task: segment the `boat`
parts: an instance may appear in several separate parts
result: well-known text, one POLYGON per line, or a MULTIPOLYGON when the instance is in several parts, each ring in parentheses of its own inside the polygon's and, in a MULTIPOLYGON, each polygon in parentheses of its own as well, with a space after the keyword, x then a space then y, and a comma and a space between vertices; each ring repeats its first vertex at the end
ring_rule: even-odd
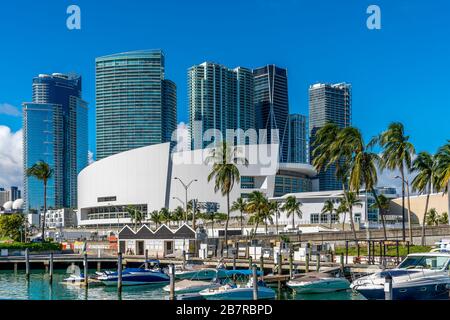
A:
MULTIPOLYGON (((201 280, 197 280, 202 277, 197 274, 193 274, 192 279, 184 279, 179 281, 175 283, 175 294, 195 293, 208 288, 217 288, 225 283, 219 279, 223 278, 223 273, 224 273, 222 269, 202 269, 197 272, 203 275, 204 274, 209 273, 213 274, 213 278, 211 281, 201 280)), ((170 285, 168 285, 163 288, 163 290, 170 293, 170 285)))
MULTIPOLYGON (((125 268, 122 272, 122 285, 125 286, 148 285, 161 285, 168 284, 170 280, 169 276, 163 272, 159 266, 159 260, 149 260, 138 268, 125 268), (151 268, 145 268, 146 264, 151 265, 151 268)), ((118 277, 118 273, 116 272, 107 271, 97 273, 97 280, 101 281, 104 285, 109 286, 113 286, 117 285, 118 277)))
POLYGON ((342 277, 337 277, 327 273, 309 273, 301 277, 292 279, 287 282, 287 286, 293 290, 297 293, 305 294, 316 293, 325 293, 346 290, 350 288, 350 282, 346 278, 342 277))
POLYGON ((186 279, 193 280, 212 280, 216 278, 220 278, 225 275, 216 272, 216 270, 225 270, 226 268, 225 264, 220 261, 219 262, 215 269, 206 267, 203 262, 194 260, 192 260, 187 262, 183 265, 179 265, 175 267, 175 279, 180 280, 186 279))
MULTIPOLYGON (((253 287, 252 270, 228 270, 224 272, 229 280, 227 283, 216 288, 210 288, 200 291, 198 295, 207 300, 253 300, 253 287), (248 283, 239 283, 238 280, 232 281, 231 278, 249 278, 248 283)), ((267 286, 261 279, 257 284, 258 300, 274 299, 276 295, 275 291, 267 286)), ((262 276, 262 272, 257 272, 257 276, 262 276)))
POLYGON ((395 269, 386 270, 362 277, 356 280, 351 284, 351 288, 370 300, 383 300, 385 296, 385 279, 388 275, 392 277, 392 300, 431 300, 448 299, 450 282, 450 251, 444 250, 435 252, 410 254, 395 269))

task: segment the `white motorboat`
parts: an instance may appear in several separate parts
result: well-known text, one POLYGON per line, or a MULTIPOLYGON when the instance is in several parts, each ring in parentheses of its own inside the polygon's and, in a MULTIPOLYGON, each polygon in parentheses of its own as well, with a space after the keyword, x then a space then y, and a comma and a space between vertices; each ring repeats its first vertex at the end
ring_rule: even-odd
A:
POLYGON ((208 268, 202 263, 204 262, 198 261, 193 260, 189 261, 183 266, 182 265, 176 266, 175 273, 175 278, 179 280, 187 279, 192 280, 212 280, 212 279, 224 277, 222 273, 216 271, 225 270, 225 265, 220 262, 217 266, 216 269, 212 268, 208 268))
MULTIPOLYGON (((210 288, 200 291, 199 294, 201 297, 207 300, 253 300, 253 279, 251 279, 246 283, 242 284, 235 282, 231 282, 216 288, 210 288)), ((275 291, 267 286, 263 281, 258 281, 257 288, 258 299, 261 300, 270 299, 274 299, 276 295, 275 291)), ((229 270, 225 272, 229 278, 234 277, 252 277, 252 270, 229 270)), ((261 276, 262 274, 258 272, 258 275, 261 276)))
POLYGON ((394 269, 382 271, 374 274, 362 277, 356 280, 351 284, 351 288, 361 294, 368 299, 375 300, 383 300, 385 296, 384 288, 385 289, 386 276, 392 276, 393 300, 427 300, 448 299, 450 280, 450 254, 447 250, 442 250, 437 252, 411 254, 394 269))
POLYGON ((305 294, 306 293, 325 293, 346 290, 350 288, 350 282, 346 278, 333 276, 329 274, 325 273, 310 273, 301 277, 292 279, 286 283, 288 287, 289 287, 297 293, 305 294))

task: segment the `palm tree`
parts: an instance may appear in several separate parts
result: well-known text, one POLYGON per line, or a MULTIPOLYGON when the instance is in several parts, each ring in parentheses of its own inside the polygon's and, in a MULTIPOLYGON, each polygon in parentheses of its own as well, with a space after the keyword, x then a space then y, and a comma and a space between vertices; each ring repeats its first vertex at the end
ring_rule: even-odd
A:
POLYGON ((371 209, 378 209, 380 218, 383 224, 384 236, 385 240, 387 240, 386 228, 384 220, 386 214, 389 209, 390 205, 390 201, 387 197, 382 194, 378 194, 380 195, 376 195, 376 202, 371 205, 371 209))
POLYGON ((278 225, 278 220, 280 216, 280 212, 282 209, 282 205, 280 202, 276 201, 271 201, 269 204, 269 209, 271 212, 271 214, 275 216, 276 232, 277 236, 279 234, 278 225))
POLYGON ((440 225, 449 224, 448 215, 448 213, 447 212, 443 212, 439 217, 439 223, 440 225))
POLYGON ((444 192, 448 192, 448 187, 450 179, 450 139, 447 143, 439 149, 436 155, 436 170, 437 178, 436 185, 439 190, 443 190, 444 192))
MULTIPOLYGON (((379 140, 380 146, 384 149, 382 153, 381 169, 388 169, 392 171, 398 169, 399 169, 402 182, 402 198, 404 199, 405 195, 405 171, 410 171, 412 164, 412 156, 415 152, 415 148, 409 141, 409 136, 406 136, 404 132, 404 128, 403 124, 396 122, 389 125, 388 129, 379 136, 379 140)), ((410 242, 412 243, 411 215, 410 206, 410 197, 408 191, 408 221, 410 242)), ((404 200, 402 206, 404 212, 404 200)))
MULTIPOLYGON (((259 224, 264 221, 268 211, 269 211, 269 203, 267 199, 263 193, 258 191, 253 191, 249 196, 246 208, 247 212, 252 214, 248 222, 255 224, 255 228, 253 234, 254 237, 256 235, 259 224)), ((266 234, 267 232, 267 224, 266 226, 266 234)))
POLYGON ((343 199, 340 199, 339 204, 339 205, 335 210, 335 214, 337 215, 338 221, 341 214, 344 214, 342 225, 342 231, 345 231, 345 226, 346 214, 348 211, 348 210, 343 199))
POLYGON ((427 215, 426 222, 428 226, 432 226, 437 225, 435 226, 439 225, 439 215, 436 209, 435 208, 431 208, 428 212, 427 215))
POLYGON ((155 210, 150 215, 150 221, 154 223, 155 223, 157 229, 159 226, 159 225, 163 223, 163 217, 160 213, 159 211, 155 210))
POLYGON ((168 226, 170 226, 171 219, 172 219, 170 211, 166 208, 161 208, 163 209, 160 209, 159 213, 161 216, 161 220, 168 226))
POLYGON ((134 206, 127 206, 125 210, 129 215, 131 219, 132 222, 134 222, 134 228, 136 232, 137 230, 137 225, 141 223, 143 218, 143 213, 134 206))
POLYGON ((347 211, 349 212, 351 227, 355 241, 356 246, 359 247, 359 244, 357 239, 355 226, 354 223, 353 211, 352 208, 356 206, 361 207, 362 207, 362 203, 358 196, 355 192, 346 192, 346 193, 342 201, 347 211))
POLYGON ((302 216, 302 213, 300 207, 301 209, 302 203, 294 196, 290 196, 288 197, 287 197, 285 202, 283 206, 283 211, 287 211, 287 218, 291 217, 292 215, 292 227, 294 230, 295 226, 295 215, 297 215, 301 220, 302 216))
POLYGON ((243 233, 243 213, 246 213, 246 206, 247 204, 245 200, 241 197, 239 197, 232 205, 231 209, 234 213, 234 211, 239 211, 240 213, 240 224, 242 235, 243 233))
POLYGON ((413 179, 412 184, 413 190, 417 191, 423 194, 425 193, 427 194, 423 219, 422 224, 422 233, 421 242, 422 246, 425 245, 425 232, 430 195, 432 191, 432 186, 437 182, 436 168, 435 157, 427 152, 421 152, 413 162, 412 166, 413 170, 418 172, 417 176, 413 179))
POLYGON ((324 205, 321 212, 324 215, 329 214, 329 216, 330 230, 332 227, 332 215, 335 211, 335 207, 333 201, 329 199, 324 202, 324 205))
POLYGON ((211 222, 211 231, 214 236, 214 222, 217 221, 224 221, 227 219, 227 215, 223 213, 213 212, 209 212, 211 213, 203 213, 199 214, 199 216, 200 218, 208 221, 209 219, 211 222))
POLYGON ((48 181, 52 178, 53 174, 53 170, 48 163, 41 160, 35 164, 30 168, 27 169, 26 173, 28 177, 33 177, 43 182, 44 188, 44 204, 42 220, 42 241, 45 242, 45 217, 47 209, 47 187, 48 181))
POLYGON ((194 230, 196 227, 196 221, 200 213, 200 209, 195 204, 195 200, 189 200, 188 203, 187 207, 188 215, 187 219, 190 220, 192 220, 192 225, 194 230), (194 207, 195 205, 195 209, 194 207))
POLYGON ((212 163, 213 165, 212 170, 208 177, 208 182, 215 180, 214 186, 214 190, 216 193, 220 190, 223 196, 226 196, 227 206, 227 218, 225 228, 225 245, 228 249, 228 227, 230 216, 230 194, 235 184, 240 182, 240 173, 237 165, 240 164, 248 167, 248 159, 239 156, 240 150, 236 147, 229 147, 224 140, 219 147, 212 149, 211 154, 206 160, 206 164, 212 163))
POLYGON ((187 221, 187 217, 185 217, 185 210, 180 206, 178 206, 171 214, 171 220, 178 223, 179 225, 180 221, 187 221))

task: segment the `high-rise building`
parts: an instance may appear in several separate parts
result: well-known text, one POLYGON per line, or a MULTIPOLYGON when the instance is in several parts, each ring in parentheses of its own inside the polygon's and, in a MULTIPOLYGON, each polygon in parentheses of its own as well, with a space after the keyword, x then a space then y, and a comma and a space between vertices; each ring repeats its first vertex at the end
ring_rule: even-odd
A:
POLYGON ((289 139, 288 158, 288 162, 293 163, 309 163, 308 156, 308 148, 307 117, 300 114, 289 114, 289 139))
MULTIPOLYGON (((208 130, 219 130, 224 140, 226 138, 227 130, 235 130, 240 129, 244 132, 250 129, 255 129, 255 118, 253 98, 253 76, 251 70, 240 67, 234 69, 230 69, 222 65, 208 62, 203 63, 192 67, 188 70, 188 84, 190 115, 190 135, 193 149, 204 148, 214 142, 214 138, 210 141, 203 141, 203 135, 208 130)), ((238 132, 235 139, 236 143, 243 144, 251 142, 256 143, 256 134, 238 132)))
MULTIPOLYGON (((23 160, 24 172, 36 163, 42 160, 48 163, 53 170, 53 176, 48 183, 47 190, 47 206, 55 208, 72 208, 77 206, 77 175, 88 164, 88 112, 87 103, 81 98, 82 86, 81 76, 55 73, 51 75, 42 74, 33 79, 33 96, 32 103, 23 103, 23 137, 24 153, 23 160)), ((26 211, 39 211, 43 206, 44 187, 42 182, 33 177, 29 177, 24 173, 24 207, 26 211)))
POLYGON ((171 137, 177 126, 176 99, 176 87, 173 82, 165 79, 165 57, 162 50, 145 50, 114 54, 97 58, 96 63, 96 125, 97 161, 115 154, 137 148, 171 141, 171 137))
POLYGON ((9 196, 9 201, 14 201, 21 198, 21 191, 16 186, 12 186, 10 187, 9 196))
POLYGON ((288 158, 289 132, 288 128, 289 114, 288 87, 287 70, 273 65, 268 65, 253 70, 254 80, 254 97, 257 129, 267 129, 267 136, 261 138, 268 143, 274 142, 280 144, 280 162, 287 162, 288 158), (272 130, 278 130, 278 136, 272 134, 272 130))
POLYGON ((3 188, 0 188, 0 207, 7 203, 9 200, 10 202, 9 197, 9 192, 3 188))
MULTIPOLYGON (((351 86, 345 83, 333 84, 327 84, 318 83, 309 87, 309 110, 310 114, 309 119, 310 149, 311 164, 313 160, 314 137, 317 131, 322 127, 331 122, 336 124, 341 128, 347 127, 351 125, 351 86)), ((338 190, 342 189, 342 183, 336 179, 335 173, 336 169, 335 166, 330 166, 327 170, 319 173, 319 185, 320 191, 338 190)))

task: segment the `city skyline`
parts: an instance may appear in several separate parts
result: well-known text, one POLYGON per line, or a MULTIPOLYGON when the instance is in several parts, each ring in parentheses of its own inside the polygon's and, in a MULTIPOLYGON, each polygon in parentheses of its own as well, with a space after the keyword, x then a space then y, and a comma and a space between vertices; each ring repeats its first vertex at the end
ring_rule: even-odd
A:
MULTIPOLYGON (((449 68, 448 58, 449 46, 438 41, 439 50, 431 52, 427 49, 440 37, 445 36, 444 17, 439 15, 431 21, 429 17, 436 8, 435 3, 425 7, 414 1, 397 5, 381 0, 379 4, 383 12, 383 28, 379 31, 368 30, 365 25, 367 5, 354 2, 344 8, 330 2, 328 6, 288 2, 280 5, 270 1, 258 1, 239 5, 242 10, 252 10, 255 14, 270 9, 279 23, 269 32, 258 32, 237 36, 228 30, 220 29, 220 34, 225 40, 235 38, 235 45, 240 50, 224 50, 227 40, 217 44, 209 40, 196 46, 189 45, 183 37, 191 33, 197 22, 188 25, 183 15, 199 9, 202 4, 179 4, 172 13, 173 17, 161 16, 148 21, 142 18, 150 5, 142 3, 142 10, 136 11, 137 1, 131 1, 117 10, 113 7, 105 7, 107 20, 100 16, 97 22, 91 13, 103 5, 79 1, 83 16, 82 31, 70 31, 65 28, 65 4, 51 6, 46 14, 39 5, 23 0, 31 9, 24 13, 23 26, 10 34, 5 33, 5 28, 0 32, 4 41, 17 48, 15 56, 0 65, 8 73, 15 61, 25 61, 23 67, 10 72, 9 78, 0 80, 3 88, 7 88, 0 97, 0 125, 12 130, 1 135, 14 142, 14 133, 21 129, 20 103, 31 99, 28 91, 30 79, 38 73, 75 71, 84 77, 84 98, 90 104, 89 123, 90 128, 89 149, 95 153, 95 88, 94 63, 96 57, 126 51, 158 47, 163 48, 170 62, 167 73, 180 89, 178 95, 180 101, 178 122, 188 122, 186 71, 189 67, 204 60, 213 61, 232 67, 242 65, 252 68, 271 63, 287 68, 289 73, 289 97, 291 113, 307 114, 307 93, 309 85, 318 82, 350 82, 353 87, 353 124, 361 128, 365 137, 369 138, 385 129, 390 121, 402 121, 418 150, 434 151, 447 140, 448 129, 445 125, 450 98, 445 81, 449 68), (53 31, 52 37, 74 41, 79 47, 83 47, 83 55, 56 47, 40 52, 33 52, 33 59, 29 59, 27 50, 22 50, 21 33, 26 33, 32 27, 41 32, 53 31), (145 38, 162 19, 184 24, 186 30, 170 27, 162 34, 145 38), (106 28, 112 28, 111 32, 126 31, 116 42, 109 32, 101 40, 97 36, 106 28), (40 22, 40 15, 57 16, 60 12, 61 17, 44 24, 40 22), (343 33, 353 41, 340 44, 337 35, 343 33), (278 45, 273 48, 261 43, 263 36, 270 42, 277 41, 278 45), (325 21, 336 26, 333 30, 324 27, 325 21), (424 17, 428 23, 422 23, 411 17, 424 17), (425 108, 432 109, 419 117, 415 116, 425 108), (413 62, 420 58, 423 62, 420 67, 413 62), (109 20, 120 21, 112 25, 108 24, 109 20), (279 32, 291 28, 285 35, 279 32), (129 35, 139 29, 139 35, 129 35), (400 36, 403 42, 396 41, 400 36), (303 50, 312 46, 312 50, 303 50), (321 51, 326 45, 327 51, 321 51)), ((6 4, 1 4, 4 13, 13 8, 6 4)), ((163 9, 169 4, 157 4, 158 8, 163 9)), ((212 18, 204 15, 207 22, 212 23, 212 18)), ((3 23, 7 23, 10 18, 7 14, 3 23)), ((37 46, 31 38, 29 45, 37 46)), ((5 145, 9 147, 13 142, 8 141, 5 145)), ((439 12, 445 11, 439 5, 439 12)))

